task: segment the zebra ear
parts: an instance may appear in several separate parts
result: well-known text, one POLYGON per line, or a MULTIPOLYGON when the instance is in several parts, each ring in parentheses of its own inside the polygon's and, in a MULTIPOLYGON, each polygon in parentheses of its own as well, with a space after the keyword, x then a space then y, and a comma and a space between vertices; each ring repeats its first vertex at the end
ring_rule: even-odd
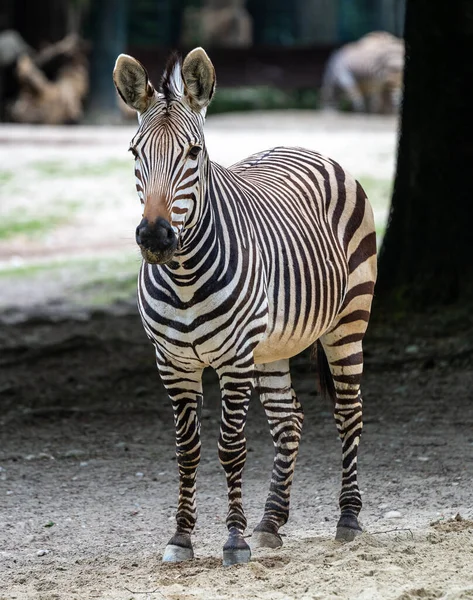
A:
POLYGON ((141 63, 132 57, 121 53, 117 59, 113 73, 113 79, 118 92, 127 105, 141 113, 145 111, 149 106, 154 95, 154 89, 149 80, 147 72, 141 63))
POLYGON ((215 70, 211 61, 206 53, 202 48, 198 47, 193 50, 185 57, 182 67, 182 75, 185 86, 184 94, 187 101, 191 108, 198 112, 207 107, 214 93, 216 82, 215 70))

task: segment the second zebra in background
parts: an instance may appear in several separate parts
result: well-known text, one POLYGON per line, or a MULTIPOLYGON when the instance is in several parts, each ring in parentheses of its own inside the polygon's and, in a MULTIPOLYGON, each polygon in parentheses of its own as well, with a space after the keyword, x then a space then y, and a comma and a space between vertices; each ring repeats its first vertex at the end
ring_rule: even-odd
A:
POLYGON ((398 114, 402 96, 404 60, 404 41, 386 32, 380 31, 369 33, 356 42, 346 44, 332 54, 328 61, 324 72, 321 91, 321 105, 323 109, 336 109, 342 106, 343 101, 348 102, 352 111, 360 112, 398 114))

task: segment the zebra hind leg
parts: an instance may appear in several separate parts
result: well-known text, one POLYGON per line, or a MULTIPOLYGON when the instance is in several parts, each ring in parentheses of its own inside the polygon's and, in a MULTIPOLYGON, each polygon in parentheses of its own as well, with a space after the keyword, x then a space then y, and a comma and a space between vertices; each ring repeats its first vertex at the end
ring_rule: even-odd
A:
POLYGON ((166 546, 163 556, 163 562, 180 562, 194 558, 191 536, 194 529, 196 520, 196 473, 200 458, 201 443, 200 438, 200 423, 198 415, 198 407, 202 400, 202 368, 197 370, 177 368, 162 360, 158 357, 158 366, 161 377, 172 402, 176 434, 176 453, 179 472, 179 497, 176 518, 177 527, 175 533, 166 546))
POLYGON ((331 369, 327 375, 333 383, 333 389, 328 391, 333 392, 334 406, 334 415, 339 436, 342 443, 342 483, 339 503, 341 514, 337 526, 336 540, 351 541, 363 531, 357 518, 362 507, 362 502, 357 479, 357 456, 359 443, 362 430, 362 400, 360 392, 360 383, 363 366, 363 356, 361 339, 364 333, 358 334, 353 334, 353 328, 348 327, 354 324, 342 319, 342 323, 330 332, 322 337, 321 341, 327 362, 323 365, 319 357, 319 369, 331 369))
POLYGON ((256 365, 255 370, 255 379, 263 406, 265 410, 274 444, 275 452, 269 493, 266 501, 263 518, 254 531, 252 538, 252 547, 263 547, 276 548, 282 546, 282 540, 278 532, 280 527, 287 522, 289 514, 290 491, 299 447, 303 418, 303 411, 292 386, 288 359, 262 365, 256 365))

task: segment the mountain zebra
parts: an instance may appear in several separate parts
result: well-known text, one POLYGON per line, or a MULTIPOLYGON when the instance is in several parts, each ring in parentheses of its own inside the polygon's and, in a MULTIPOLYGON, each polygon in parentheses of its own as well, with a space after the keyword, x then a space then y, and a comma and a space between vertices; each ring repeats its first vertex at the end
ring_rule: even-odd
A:
POLYGON ((275 448, 271 484, 262 519, 252 536, 253 544, 278 548, 283 543, 277 531, 288 519, 290 490, 304 416, 291 382, 288 359, 318 341, 326 387, 334 399, 334 413, 342 445, 342 485, 337 538, 350 540, 361 530, 357 518, 362 504, 357 482, 357 449, 362 427, 360 384, 363 363, 362 342, 368 323, 376 273, 376 242, 372 211, 362 187, 334 161, 306 149, 278 147, 252 156, 227 169, 210 161, 205 147, 203 129, 206 110, 215 90, 215 69, 202 48, 191 50, 182 63, 176 56, 167 65, 159 92, 154 89, 143 66, 129 55, 119 55, 114 72, 115 85, 125 102, 139 112, 139 128, 129 147, 135 158, 136 187, 143 206, 143 218, 135 233, 144 259, 139 277, 138 303, 145 331, 155 347, 158 370, 171 400, 175 419, 177 456, 180 480, 176 532, 165 549, 163 560, 176 562, 194 557, 191 538, 196 518, 196 474, 201 448, 198 408, 202 400, 201 373, 207 365, 216 369, 223 397, 218 452, 228 483, 228 539, 223 549, 224 565, 249 561, 251 550, 242 536, 247 524, 242 505, 241 483, 246 454, 244 428, 251 391, 257 389, 266 412, 275 448))
POLYGON ((352 110, 359 112, 383 113, 397 113, 401 102, 404 60, 404 41, 386 32, 378 31, 369 33, 359 40, 341 47, 331 55, 325 68, 321 90, 322 108, 334 108, 340 99, 340 95, 350 102, 352 110))

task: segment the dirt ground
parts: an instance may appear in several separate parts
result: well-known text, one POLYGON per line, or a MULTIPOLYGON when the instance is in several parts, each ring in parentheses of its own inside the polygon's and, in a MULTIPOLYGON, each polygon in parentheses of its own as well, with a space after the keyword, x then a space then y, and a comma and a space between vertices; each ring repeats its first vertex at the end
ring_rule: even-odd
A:
MULTIPOLYGON (((366 375, 364 380, 365 426, 360 455, 360 478, 364 501, 362 517, 366 533, 349 545, 333 541, 336 522, 340 448, 329 406, 317 396, 313 368, 305 356, 295 359, 292 372, 307 415, 293 490, 291 519, 284 529, 284 547, 277 551, 256 551, 250 565, 223 569, 220 554, 225 538, 225 480, 217 459, 219 396, 215 378, 209 372, 203 414, 203 457, 199 475, 199 518, 194 542, 197 559, 177 567, 160 564, 163 548, 173 531, 177 489, 171 409, 156 375, 151 350, 135 314, 113 317, 99 312, 87 321, 64 320, 56 323, 40 319, 6 327, 2 331, 0 490, 0 599, 79 599, 128 600, 132 598, 275 599, 349 598, 354 599, 473 598, 473 426, 471 344, 473 327, 448 337, 441 322, 426 331, 402 335, 384 331, 378 323, 367 341, 366 375)), ((250 532, 261 514, 271 469, 272 446, 257 399, 251 407, 247 430, 249 456, 245 472, 244 493, 250 532)))
MULTIPOLYGON (((281 550, 256 550, 249 564, 223 569, 220 558, 226 535, 226 482, 216 454, 220 398, 215 375, 206 373, 203 424, 203 454, 198 483, 198 525, 194 537, 195 561, 178 565, 162 565, 162 550, 173 532, 177 493, 177 481, 172 414, 154 365, 152 348, 143 333, 130 291, 118 302, 78 308, 68 295, 71 286, 47 270, 28 287, 28 271, 22 270, 0 281, 0 600, 80 600, 182 599, 355 600, 473 599, 473 368, 473 317, 451 312, 401 320, 397 327, 387 327, 379 314, 367 336, 364 387, 365 425, 360 452, 360 482, 365 506, 361 514, 365 532, 351 544, 334 542, 340 474, 340 448, 330 406, 317 395, 315 368, 306 354, 293 360, 293 378, 306 415, 292 498, 292 511, 281 550), (11 300, 23 289, 18 304, 11 300)), ((268 488, 273 449, 263 413, 255 397, 246 427, 249 451, 244 477, 244 496, 250 534, 260 517, 268 488)), ((25 252, 23 260, 44 261, 46 241, 38 238, 21 242, 28 251, 36 244, 38 254, 25 252)), ((0 151, 9 146, 11 155, 27 148, 37 156, 33 143, 17 143, 24 130, 15 132, 16 143, 5 141, 0 129, 0 151)), ((348 141, 356 138, 356 125, 343 121, 348 141)), ((385 177, 392 169, 392 149, 389 160, 379 161, 385 177)), ((4 241, 4 266, 13 259, 4 241)), ((16 237, 9 246, 17 251, 21 244, 16 237)), ((59 152, 54 142, 43 151, 59 152)), ((125 271, 138 268, 134 258, 125 271)), ((99 247, 89 244, 96 255, 99 247)))

